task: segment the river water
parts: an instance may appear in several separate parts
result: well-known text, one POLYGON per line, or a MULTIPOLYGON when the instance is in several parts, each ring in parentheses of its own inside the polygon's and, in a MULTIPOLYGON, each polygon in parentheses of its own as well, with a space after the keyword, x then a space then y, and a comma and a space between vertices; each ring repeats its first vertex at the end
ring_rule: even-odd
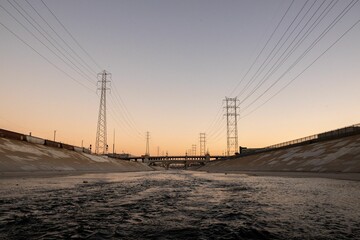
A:
POLYGON ((360 182, 352 181, 310 178, 261 177, 236 174, 213 174, 181 170, 134 173, 90 174, 75 176, 44 178, 2 179, 0 185, 0 239, 174 239, 360 239, 360 182))

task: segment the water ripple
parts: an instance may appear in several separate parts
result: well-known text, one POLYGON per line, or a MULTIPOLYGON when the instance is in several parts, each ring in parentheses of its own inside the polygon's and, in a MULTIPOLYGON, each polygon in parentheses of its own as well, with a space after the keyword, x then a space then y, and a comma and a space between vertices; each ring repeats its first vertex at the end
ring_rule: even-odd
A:
POLYGON ((37 180, 28 179, 27 185, 19 187, 15 184, 1 185, 0 210, 0 239, 7 239, 173 239, 355 239, 360 237, 359 211, 360 183, 356 182, 321 179, 299 179, 267 177, 247 177, 240 175, 212 175, 201 173, 182 171, 170 172, 136 173, 132 175, 110 174, 102 179, 89 176, 50 179, 51 184, 43 184, 37 180), (51 182, 66 181, 67 185, 56 185, 51 182), (9 191, 12 187, 12 194, 2 194, 9 191))

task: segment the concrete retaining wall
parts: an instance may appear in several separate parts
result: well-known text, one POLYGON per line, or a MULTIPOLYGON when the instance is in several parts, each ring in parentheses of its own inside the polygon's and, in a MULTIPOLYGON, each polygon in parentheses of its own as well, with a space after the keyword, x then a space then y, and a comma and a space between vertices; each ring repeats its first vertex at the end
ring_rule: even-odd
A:
POLYGON ((220 172, 243 171, 275 171, 298 172, 333 172, 356 173, 360 173, 360 134, 354 136, 346 137, 330 141, 320 142, 289 148, 276 150, 238 158, 236 159, 217 161, 212 162, 201 168, 198 170, 207 171, 220 172))
POLYGON ((41 138, 29 136, 26 136, 26 141, 30 143, 43 145, 45 144, 45 140, 41 138))
POLYGON ((61 148, 55 148, 42 145, 29 143, 25 141, 21 141, 10 139, 0 138, 0 172, 24 172, 59 171, 75 171, 108 172, 142 171, 150 171, 152 169, 146 165, 141 163, 117 160, 101 156, 93 155, 81 152, 71 151, 61 148))
MULTIPOLYGON (((13 132, 8 130, 2 129, 0 129, 0 137, 8 139, 12 139, 17 140, 24 141, 35 144, 45 145, 50 147, 61 148, 62 148, 73 151, 77 151, 81 148, 79 147, 59 142, 49 140, 31 136, 32 135, 26 135, 21 133, 13 132)), ((86 148, 81 147, 82 152, 91 154, 91 150, 86 148)))

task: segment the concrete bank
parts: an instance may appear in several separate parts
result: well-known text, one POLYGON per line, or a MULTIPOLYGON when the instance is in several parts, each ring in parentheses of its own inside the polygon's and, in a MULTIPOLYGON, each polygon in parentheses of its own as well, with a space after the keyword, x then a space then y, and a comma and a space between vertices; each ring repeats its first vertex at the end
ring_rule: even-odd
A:
POLYGON ((153 169, 142 163, 117 160, 105 157, 93 155, 81 152, 72 151, 60 148, 55 148, 37 144, 28 143, 28 142, 2 138, 0 138, 0 175, 5 176, 14 175, 27 175, 43 173, 46 174, 56 173, 95 172, 119 172, 142 171, 151 171, 153 169))
POLYGON ((341 138, 334 140, 314 143, 301 146, 285 148, 232 159, 215 161, 209 163, 205 166, 198 169, 199 171, 238 173, 247 173, 257 175, 280 175, 299 176, 303 175, 320 176, 336 176, 346 179, 346 177, 340 177, 348 174, 353 179, 360 178, 360 134, 352 136, 341 138), (293 172, 298 174, 289 174, 293 172))

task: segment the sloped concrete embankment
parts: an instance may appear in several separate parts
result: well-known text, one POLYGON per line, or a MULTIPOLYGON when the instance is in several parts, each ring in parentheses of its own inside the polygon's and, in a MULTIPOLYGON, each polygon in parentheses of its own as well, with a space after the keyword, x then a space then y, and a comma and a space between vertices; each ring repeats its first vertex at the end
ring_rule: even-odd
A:
POLYGON ((58 148, 54 148, 42 145, 34 144, 22 141, 0 138, 0 172, 24 172, 61 171, 101 172, 118 172, 141 171, 149 171, 154 170, 142 163, 136 162, 123 161, 95 155, 58 148))
POLYGON ((360 134, 329 141, 314 143, 301 146, 275 150, 248 156, 241 157, 234 159, 216 161, 209 163, 205 166, 199 169, 200 171, 219 172, 244 171, 261 171, 265 172, 269 171, 276 172, 307 172, 344 173, 360 173, 360 134))

